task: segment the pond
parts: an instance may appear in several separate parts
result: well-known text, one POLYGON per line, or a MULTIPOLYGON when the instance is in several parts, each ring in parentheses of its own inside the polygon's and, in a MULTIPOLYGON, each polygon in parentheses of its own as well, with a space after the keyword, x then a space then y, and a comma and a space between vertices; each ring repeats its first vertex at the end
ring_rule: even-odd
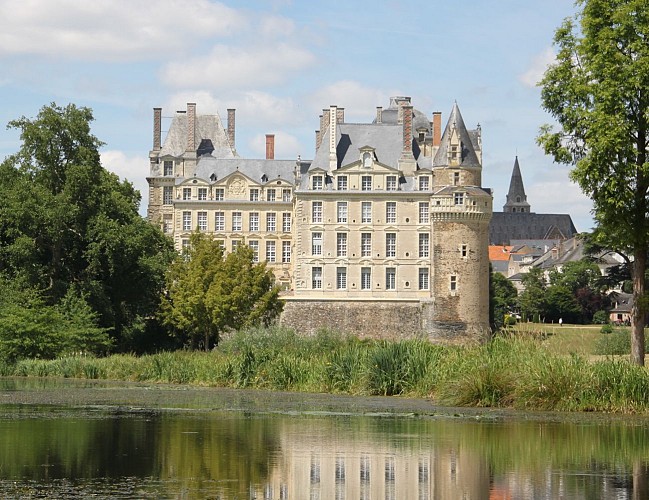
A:
POLYGON ((10 378, 0 380, 0 498, 198 498, 239 499, 398 499, 640 499, 649 498, 649 422, 643 418, 583 414, 575 415, 542 414, 439 408, 427 401, 396 398, 362 398, 128 383, 10 378))

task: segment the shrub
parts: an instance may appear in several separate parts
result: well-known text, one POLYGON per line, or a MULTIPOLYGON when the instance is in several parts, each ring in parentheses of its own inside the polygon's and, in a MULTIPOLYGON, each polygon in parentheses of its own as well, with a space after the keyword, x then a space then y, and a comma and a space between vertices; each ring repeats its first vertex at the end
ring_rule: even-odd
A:
POLYGON ((608 323, 608 314, 603 310, 599 310, 594 313, 593 318, 592 320, 593 324, 601 324, 603 325, 608 323))
POLYGON ((605 334, 609 334, 613 332, 613 326, 610 324, 603 324, 600 330, 601 333, 605 334))

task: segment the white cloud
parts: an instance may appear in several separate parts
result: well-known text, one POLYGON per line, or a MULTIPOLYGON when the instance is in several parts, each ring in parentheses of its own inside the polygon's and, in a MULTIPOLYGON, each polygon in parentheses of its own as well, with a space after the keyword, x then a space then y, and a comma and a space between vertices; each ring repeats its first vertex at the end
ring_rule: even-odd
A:
POLYGON ((566 214, 570 214, 578 230, 582 232, 591 230, 593 226, 593 219, 590 212, 592 208, 592 202, 588 197, 583 194, 578 186, 567 179, 556 178, 545 181, 537 182, 530 186, 526 193, 532 205, 532 210, 537 213, 566 214))
POLYGON ((115 150, 101 151, 101 162, 103 167, 119 176, 121 180, 126 179, 134 185, 141 195, 140 214, 145 216, 148 200, 148 184, 145 177, 149 174, 149 159, 145 156, 128 156, 121 151, 115 150))
MULTIPOLYGON (((301 145, 297 138, 289 134, 282 132, 276 132, 274 140, 275 143, 274 150, 275 159, 296 159, 298 154, 300 154, 301 145)), ((265 134, 256 134, 249 142, 250 149, 254 152, 256 157, 261 158, 265 158, 265 153, 266 139, 265 134)))
POLYGON ((202 39, 227 35, 244 27, 247 23, 244 17, 235 10, 220 3, 207 0, 158 0, 154 3, 144 0, 56 0, 23 0, 19 2, 0 1, 0 55, 39 55, 69 59, 115 61, 130 61, 153 57, 159 58, 173 54, 196 43, 202 39))
POLYGON ((386 106, 389 101, 389 95, 382 90, 374 88, 367 87, 356 81, 346 80, 342 80, 331 84, 318 90, 309 98, 315 113, 319 113, 324 109, 331 105, 336 105, 345 108, 345 121, 349 122, 358 121, 371 121, 373 112, 377 106, 386 106))
POLYGON ((519 76, 519 81, 528 87, 534 88, 542 78, 544 73, 549 65, 555 61, 555 55, 553 49, 548 47, 542 52, 536 55, 533 59, 529 68, 519 76))
POLYGON ((260 22, 260 27, 259 31, 265 38, 283 38, 294 33, 295 27, 293 21, 287 18, 278 16, 266 16, 260 22))

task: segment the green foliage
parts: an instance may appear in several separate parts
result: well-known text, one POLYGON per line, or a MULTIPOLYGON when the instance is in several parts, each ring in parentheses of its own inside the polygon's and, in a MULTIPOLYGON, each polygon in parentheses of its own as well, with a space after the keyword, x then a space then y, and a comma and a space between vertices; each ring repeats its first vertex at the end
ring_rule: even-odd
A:
POLYGON ((496 331, 506 325, 505 321, 508 314, 515 308, 517 299, 517 292, 514 286, 505 276, 500 273, 492 273, 490 282, 492 291, 491 296, 491 307, 493 311, 492 324, 492 330, 496 331))
POLYGON ((536 323, 536 318, 540 317, 545 308, 545 301, 546 285, 542 270, 536 267, 532 267, 527 274, 523 275, 522 282, 524 289, 518 297, 519 309, 520 307, 521 315, 524 319, 533 319, 536 323))
POLYGON ((218 242, 207 238, 196 232, 192 237, 189 250, 175 259, 167 274, 167 291, 162 303, 161 316, 164 323, 174 328, 182 341, 193 348, 201 346, 206 350, 219 343, 221 335, 226 331, 261 325, 267 326, 281 312, 282 304, 272 271, 266 268, 266 263, 254 264, 252 251, 247 245, 239 245, 237 250, 226 255, 218 242))
POLYGON ((570 289, 561 285, 553 285, 547 288, 545 296, 545 301, 544 316, 546 321, 551 322, 558 322, 560 318, 566 323, 582 323, 582 313, 581 308, 575 297, 570 289))
POLYGON ((604 310, 599 310, 594 313, 592 320, 592 323, 596 324, 600 324, 604 325, 608 323, 608 315, 606 311, 604 310))
POLYGON ((605 323, 607 324, 603 324, 600 331, 603 334, 609 334, 613 332, 613 327, 611 324, 605 323))

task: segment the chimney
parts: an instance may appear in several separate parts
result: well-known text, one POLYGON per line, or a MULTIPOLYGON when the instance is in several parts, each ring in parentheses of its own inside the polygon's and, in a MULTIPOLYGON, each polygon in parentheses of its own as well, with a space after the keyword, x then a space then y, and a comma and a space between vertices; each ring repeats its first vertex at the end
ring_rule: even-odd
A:
POLYGON ((344 108, 337 108, 336 113, 336 122, 340 124, 340 123, 344 123, 344 108))
POLYGON ((315 137, 316 151, 319 149, 321 138, 320 130, 315 130, 315 137))
POLYGON ((413 106, 409 104, 405 104, 401 106, 403 118, 402 122, 403 132, 403 139, 402 158, 408 158, 413 157, 412 144, 412 128, 413 106))
POLYGON ((153 130, 153 151, 160 151, 161 147, 161 118, 162 108, 153 108, 154 113, 153 130))
POLYGON ((227 133, 228 139, 231 147, 234 151, 236 149, 235 144, 235 109, 229 108, 227 111, 227 133))
POLYGON ((376 111, 376 122, 377 124, 382 123, 382 108, 381 106, 377 106, 376 111))
POLYGON ((196 108, 196 103, 187 103, 187 143, 186 152, 196 152, 195 135, 196 108))
POLYGON ((337 107, 331 104, 328 115, 329 121, 329 171, 332 172, 337 169, 336 141, 337 121, 337 107))
POLYGON ((432 142, 433 147, 439 147, 441 143, 441 112, 437 111, 438 112, 433 112, 433 143, 432 142))
POLYGON ((275 137, 274 134, 266 134, 266 160, 273 160, 274 158, 274 141, 275 137))

